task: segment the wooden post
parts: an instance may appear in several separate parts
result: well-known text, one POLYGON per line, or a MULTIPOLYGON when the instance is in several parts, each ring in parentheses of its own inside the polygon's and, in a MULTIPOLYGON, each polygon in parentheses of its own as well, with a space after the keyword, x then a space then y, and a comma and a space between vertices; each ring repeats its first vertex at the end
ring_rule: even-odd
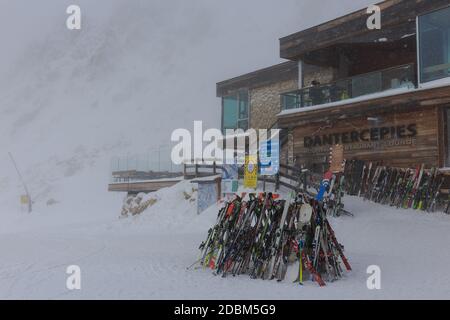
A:
POLYGON ((197 179, 199 172, 199 166, 197 162, 195 165, 195 176, 197 179))
POLYGON ((16 162, 12 154, 10 152, 8 153, 11 160, 12 161, 18 175, 25 191, 26 195, 28 199, 28 213, 31 213, 32 211, 32 199, 27 186, 20 171, 19 170, 16 162))
POLYGON ((216 175, 217 174, 217 170, 216 163, 214 160, 213 165, 213 175, 216 175))
POLYGON ((216 179, 217 186, 218 190, 217 201, 220 201, 221 199, 222 190, 221 189, 221 184, 222 178, 220 177, 216 179))
POLYGON ((275 191, 278 191, 280 187, 280 173, 278 173, 277 175, 276 173, 275 180, 275 191))
POLYGON ((187 175, 187 166, 185 162, 183 165, 183 175, 185 179, 187 175))

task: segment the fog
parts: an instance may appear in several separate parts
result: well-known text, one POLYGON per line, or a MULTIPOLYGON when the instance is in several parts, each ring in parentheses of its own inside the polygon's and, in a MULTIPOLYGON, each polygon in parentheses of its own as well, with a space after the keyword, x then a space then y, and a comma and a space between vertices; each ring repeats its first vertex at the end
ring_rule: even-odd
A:
POLYGON ((36 188, 53 183, 48 180, 74 176, 91 167, 108 175, 108 159, 115 155, 143 153, 151 148, 170 143, 171 132, 177 128, 192 129, 194 120, 203 120, 206 127, 220 127, 220 101, 215 95, 215 84, 220 81, 281 62, 279 55, 279 38, 370 5, 367 0, 229 0, 225 1, 203 0, 69 0, 0 0, 0 36, 2 47, 0 55, 0 191, 9 189, 12 183, 20 189, 6 152, 11 151, 15 154, 28 179, 35 182, 36 188), (80 5, 82 14, 82 30, 68 30, 66 26, 66 8, 72 4, 80 5))
MULTIPOLYGON (((208 20, 207 28, 215 29, 215 38, 214 45, 220 43, 219 47, 210 47, 211 51, 216 53, 225 52, 217 58, 226 63, 225 68, 218 68, 224 64, 211 66, 217 69, 217 80, 278 62, 278 38, 296 32, 374 3, 366 0, 254 0, 132 0, 43 0, 36 1, 26 0, 0 0, 0 37, 2 41, 2 49, 0 53, 0 78, 4 78, 6 69, 14 71, 16 59, 21 56, 31 45, 39 45, 53 33, 67 33, 65 22, 67 18, 66 9, 71 3, 81 6, 83 18, 83 32, 87 32, 102 25, 125 8, 140 7, 145 9, 144 14, 151 20, 158 20, 163 27, 172 23, 170 19, 176 11, 183 10, 183 17, 189 26, 194 26, 198 21, 197 13, 202 12, 202 19, 208 20)), ((155 41, 163 40, 164 29, 160 33, 153 35, 155 41)), ((186 29, 186 33, 198 31, 186 29)))

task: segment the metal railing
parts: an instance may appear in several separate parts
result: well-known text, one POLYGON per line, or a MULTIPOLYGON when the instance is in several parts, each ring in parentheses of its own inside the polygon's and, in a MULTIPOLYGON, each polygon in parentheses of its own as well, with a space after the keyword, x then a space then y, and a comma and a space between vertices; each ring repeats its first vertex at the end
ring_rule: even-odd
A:
POLYGON ((169 146, 161 146, 161 147, 150 150, 146 153, 121 156, 116 156, 111 159, 111 170, 110 168, 112 182, 120 182, 138 180, 149 180, 156 179, 171 178, 183 175, 184 165, 174 165, 171 159, 171 152, 172 148, 169 146))
POLYGON ((194 164, 196 163, 188 164, 184 164, 183 175, 185 179, 188 179, 204 177, 213 176, 217 175, 222 174, 222 166, 217 164, 216 162, 212 162, 214 163, 210 165, 202 164, 194 164))
POLYGON ((417 83, 414 63, 404 65, 347 78, 326 84, 321 84, 304 88, 299 90, 282 94, 281 99, 282 110, 294 109, 307 107, 342 101, 366 95, 373 94, 395 89, 406 88, 417 88, 417 83))
MULTIPOLYGON (((305 170, 303 167, 293 166, 281 163, 279 173, 273 176, 268 176, 258 175, 258 180, 264 183, 274 184, 276 192, 282 187, 295 191, 305 190, 306 191, 310 188, 318 188, 321 178, 309 170, 305 170)), ((199 178, 203 177, 219 175, 222 173, 222 166, 215 163, 211 165, 195 164, 188 164, 184 165, 184 178, 187 179, 199 178)), ((240 166, 238 175, 240 180, 244 178, 244 168, 240 166)))

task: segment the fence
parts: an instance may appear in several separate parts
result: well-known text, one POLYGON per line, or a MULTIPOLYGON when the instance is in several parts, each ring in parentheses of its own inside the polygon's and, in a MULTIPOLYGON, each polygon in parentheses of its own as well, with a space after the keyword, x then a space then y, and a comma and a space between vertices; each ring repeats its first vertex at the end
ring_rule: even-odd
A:
MULTIPOLYGON (((192 163, 190 164, 174 165, 171 159, 171 147, 167 146, 161 146, 143 154, 137 154, 111 158, 111 171, 112 183, 118 183, 134 181, 142 181, 182 177, 189 179, 220 175, 223 167, 215 162, 209 165, 192 163)), ((274 176, 259 176, 259 180, 265 184, 268 183, 275 184, 276 191, 281 187, 296 191, 316 186, 316 181, 315 177, 310 171, 304 170, 301 167, 284 164, 280 164, 280 170, 278 174, 274 176)), ((239 168, 239 177, 243 179, 244 173, 243 168, 239 168)))
POLYGON ((183 176, 187 179, 218 175, 222 173, 222 166, 217 164, 214 161, 212 165, 194 164, 184 164, 183 167, 183 176))
POLYGON ((171 152, 172 150, 170 146, 163 146, 149 150, 149 153, 112 157, 110 167, 112 182, 120 182, 134 180, 146 180, 162 178, 169 178, 182 176, 184 170, 183 165, 174 165, 171 159, 171 152))
POLYGON ((413 64, 409 64, 386 69, 339 80, 331 83, 302 88, 296 91, 286 93, 281 95, 282 110, 286 110, 320 105, 328 103, 338 102, 366 95, 383 92, 394 89, 410 89, 416 87, 416 82, 415 69, 413 64))
MULTIPOLYGON (((321 176, 315 175, 308 170, 304 170, 303 168, 295 166, 291 166, 284 164, 280 164, 280 170, 278 174, 274 176, 258 176, 259 180, 266 184, 266 183, 275 184, 275 189, 278 190, 282 187, 296 191, 303 190, 307 190, 310 188, 317 188, 320 183, 321 176)), ((183 172, 186 179, 190 179, 195 178, 215 175, 221 173, 222 167, 214 163, 213 165, 191 164, 185 164, 183 172)), ((243 168, 240 168, 239 173, 239 178, 243 178, 244 174, 243 168)))

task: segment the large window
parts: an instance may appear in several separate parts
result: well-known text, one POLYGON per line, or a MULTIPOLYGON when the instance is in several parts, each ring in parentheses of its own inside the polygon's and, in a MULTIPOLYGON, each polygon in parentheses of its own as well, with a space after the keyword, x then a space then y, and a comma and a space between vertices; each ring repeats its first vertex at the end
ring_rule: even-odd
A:
POLYGON ((420 55, 420 74, 421 82, 423 83, 448 77, 450 77, 450 7, 448 7, 419 17, 419 33, 420 55))
POLYGON ((249 126, 249 97, 247 91, 241 91, 236 94, 228 96, 223 98, 223 107, 222 120, 223 132, 227 129, 240 129, 247 130, 249 126))

